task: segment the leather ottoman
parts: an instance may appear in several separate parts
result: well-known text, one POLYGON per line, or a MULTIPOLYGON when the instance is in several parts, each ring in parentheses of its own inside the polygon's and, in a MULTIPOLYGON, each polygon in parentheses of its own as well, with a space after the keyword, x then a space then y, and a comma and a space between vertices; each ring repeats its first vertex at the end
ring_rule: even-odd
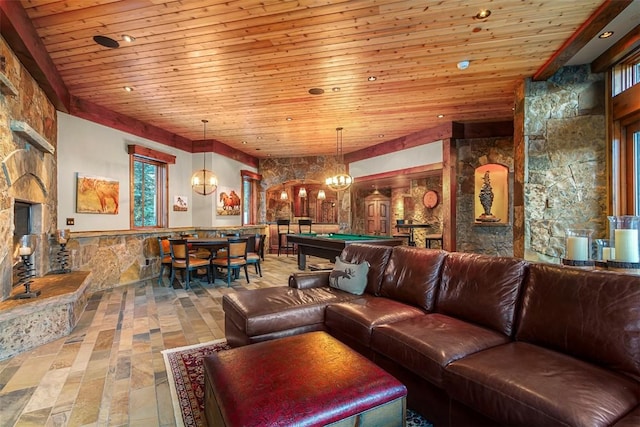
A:
POLYGON ((370 361, 325 332, 311 332, 303 334, 254 344, 216 353, 204 359, 205 385, 205 418, 208 426, 318 426, 323 425, 342 426, 365 425, 386 426, 404 426, 406 410, 406 389, 404 385, 370 361))

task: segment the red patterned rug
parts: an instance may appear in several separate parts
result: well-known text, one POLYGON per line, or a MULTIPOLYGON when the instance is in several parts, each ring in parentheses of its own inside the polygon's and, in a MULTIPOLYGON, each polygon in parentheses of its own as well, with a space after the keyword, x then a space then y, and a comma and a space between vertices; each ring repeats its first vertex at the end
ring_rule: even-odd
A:
MULTIPOLYGON (((176 423, 177 427, 200 427, 205 425, 203 412, 204 392, 204 369, 202 363, 203 358, 215 352, 225 350, 230 348, 223 339, 206 343, 166 350, 162 351, 170 387, 176 423)), ((406 427, 434 427, 417 413, 408 409, 406 419, 406 427)))

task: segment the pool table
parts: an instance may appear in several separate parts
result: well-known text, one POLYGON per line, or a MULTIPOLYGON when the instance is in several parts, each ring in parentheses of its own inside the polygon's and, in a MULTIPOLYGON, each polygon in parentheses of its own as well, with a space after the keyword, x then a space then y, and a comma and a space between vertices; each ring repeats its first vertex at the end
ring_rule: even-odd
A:
POLYGON ((346 234, 340 233, 319 235, 315 233, 302 233, 298 234, 290 234, 287 236, 288 242, 296 244, 298 249, 298 268, 305 271, 306 265, 306 256, 310 255, 334 261, 336 256, 339 256, 343 249, 348 245, 355 243, 363 243, 376 245, 395 246, 403 244, 403 240, 399 238, 393 238, 385 236, 381 236, 354 234, 346 234))

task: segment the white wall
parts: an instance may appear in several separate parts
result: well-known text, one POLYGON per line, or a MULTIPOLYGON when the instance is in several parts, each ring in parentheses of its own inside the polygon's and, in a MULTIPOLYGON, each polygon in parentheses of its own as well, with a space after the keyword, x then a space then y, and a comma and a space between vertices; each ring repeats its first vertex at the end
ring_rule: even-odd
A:
POLYGON ((355 178, 394 171, 443 162, 442 140, 432 142, 427 142, 423 145, 418 146, 358 161, 349 164, 349 174, 355 178))
MULTIPOLYGON (((58 112, 58 143, 57 150, 58 172, 58 229, 68 228, 74 231, 124 230, 130 228, 129 171, 129 157, 126 145, 137 144, 176 156, 176 163, 169 166, 169 227, 241 225, 241 216, 217 217, 215 211, 217 192, 209 196, 203 196, 193 192, 190 186, 190 178, 194 170, 202 168, 202 153, 193 154, 60 112, 58 112), (106 177, 118 180, 120 184, 120 200, 119 213, 115 215, 76 213, 76 179, 77 173, 106 177), (189 210, 185 212, 176 212, 171 209, 174 197, 179 195, 188 197, 189 210), (66 218, 74 218, 76 225, 66 226, 66 218)), ((217 174, 220 186, 241 190, 240 169, 257 170, 227 157, 207 153, 207 167, 213 169, 217 174)))

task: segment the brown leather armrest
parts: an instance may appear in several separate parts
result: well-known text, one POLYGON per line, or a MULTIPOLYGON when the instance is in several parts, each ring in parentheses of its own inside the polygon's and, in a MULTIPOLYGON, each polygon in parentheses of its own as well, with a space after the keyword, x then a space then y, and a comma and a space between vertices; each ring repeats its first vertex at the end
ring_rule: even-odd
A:
POLYGON ((329 277, 330 271, 318 271, 314 272, 295 273, 291 274, 289 278, 289 287, 301 289, 324 287, 329 286, 329 277))

